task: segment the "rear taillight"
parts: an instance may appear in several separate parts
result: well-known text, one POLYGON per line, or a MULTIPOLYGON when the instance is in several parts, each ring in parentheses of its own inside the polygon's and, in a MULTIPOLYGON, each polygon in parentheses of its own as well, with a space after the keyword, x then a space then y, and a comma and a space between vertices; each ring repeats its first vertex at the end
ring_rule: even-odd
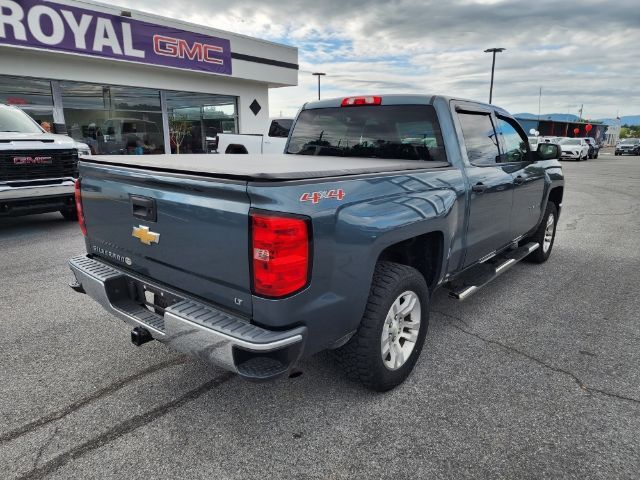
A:
POLYGON ((300 290, 307 285, 309 279, 310 265, 310 245, 309 220, 305 218, 253 212, 251 216, 251 234, 252 242, 251 249, 253 273, 253 294, 273 298, 284 297, 300 290))
POLYGON ((76 179, 75 184, 75 194, 74 192, 76 210, 77 212, 78 222, 80 226, 83 235, 86 236, 87 232, 85 222, 82 205, 81 186, 80 179, 76 179))
POLYGON ((355 106, 374 105, 381 105, 381 100, 382 100, 380 96, 362 96, 360 97, 347 97, 342 100, 341 105, 343 107, 355 106))

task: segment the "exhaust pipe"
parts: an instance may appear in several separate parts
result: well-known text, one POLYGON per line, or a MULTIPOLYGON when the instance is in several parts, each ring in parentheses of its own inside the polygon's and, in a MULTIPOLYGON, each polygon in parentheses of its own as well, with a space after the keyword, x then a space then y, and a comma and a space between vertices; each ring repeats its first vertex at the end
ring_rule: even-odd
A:
POLYGON ((131 332, 131 342, 138 347, 144 344, 153 340, 151 333, 146 329, 142 327, 135 327, 131 332))

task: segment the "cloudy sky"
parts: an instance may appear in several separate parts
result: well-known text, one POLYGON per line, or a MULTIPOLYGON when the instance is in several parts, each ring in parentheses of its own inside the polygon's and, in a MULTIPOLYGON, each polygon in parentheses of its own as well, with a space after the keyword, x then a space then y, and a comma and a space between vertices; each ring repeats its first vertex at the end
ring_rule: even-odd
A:
POLYGON ((537 113, 539 89, 542 85, 542 113, 577 113, 583 103, 585 118, 614 117, 619 110, 620 115, 640 114, 640 0, 595 1, 591 0, 549 1, 469 0, 303 0, 297 1, 229 0, 113 0, 109 3, 296 46, 299 48, 299 86, 272 90, 270 96, 271 115, 294 114, 299 106, 317 95, 314 71, 326 72, 322 92, 324 97, 370 93, 440 93, 487 101, 490 77, 491 55, 482 52, 488 47, 505 47, 507 51, 497 56, 494 102, 515 113, 526 112, 537 113))

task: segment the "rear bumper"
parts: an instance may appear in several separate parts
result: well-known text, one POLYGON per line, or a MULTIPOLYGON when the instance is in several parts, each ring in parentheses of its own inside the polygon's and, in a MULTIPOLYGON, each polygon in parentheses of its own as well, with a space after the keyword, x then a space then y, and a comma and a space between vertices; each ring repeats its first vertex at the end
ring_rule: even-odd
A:
POLYGON ((162 342, 177 350, 194 356, 209 363, 237 373, 243 377, 255 380, 266 380, 280 376, 288 372, 301 356, 307 331, 305 327, 299 327, 286 331, 271 331, 251 324, 247 320, 185 296, 167 287, 149 282, 141 278, 86 256, 77 256, 68 261, 77 282, 73 290, 82 290, 111 313, 133 327, 146 328, 154 339, 162 342), (135 298, 132 286, 135 282, 176 300, 161 314, 150 310, 135 298))

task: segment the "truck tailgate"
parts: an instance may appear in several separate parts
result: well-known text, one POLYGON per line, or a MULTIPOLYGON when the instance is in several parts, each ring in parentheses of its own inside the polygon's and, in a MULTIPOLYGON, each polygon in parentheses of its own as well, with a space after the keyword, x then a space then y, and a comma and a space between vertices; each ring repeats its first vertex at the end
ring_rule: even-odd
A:
POLYGON ((223 180, 176 174, 166 175, 144 170, 80 162, 80 172, 83 208, 87 230, 88 251, 97 256, 160 282, 247 315, 251 314, 248 232, 249 199, 246 190, 246 182, 223 180))

